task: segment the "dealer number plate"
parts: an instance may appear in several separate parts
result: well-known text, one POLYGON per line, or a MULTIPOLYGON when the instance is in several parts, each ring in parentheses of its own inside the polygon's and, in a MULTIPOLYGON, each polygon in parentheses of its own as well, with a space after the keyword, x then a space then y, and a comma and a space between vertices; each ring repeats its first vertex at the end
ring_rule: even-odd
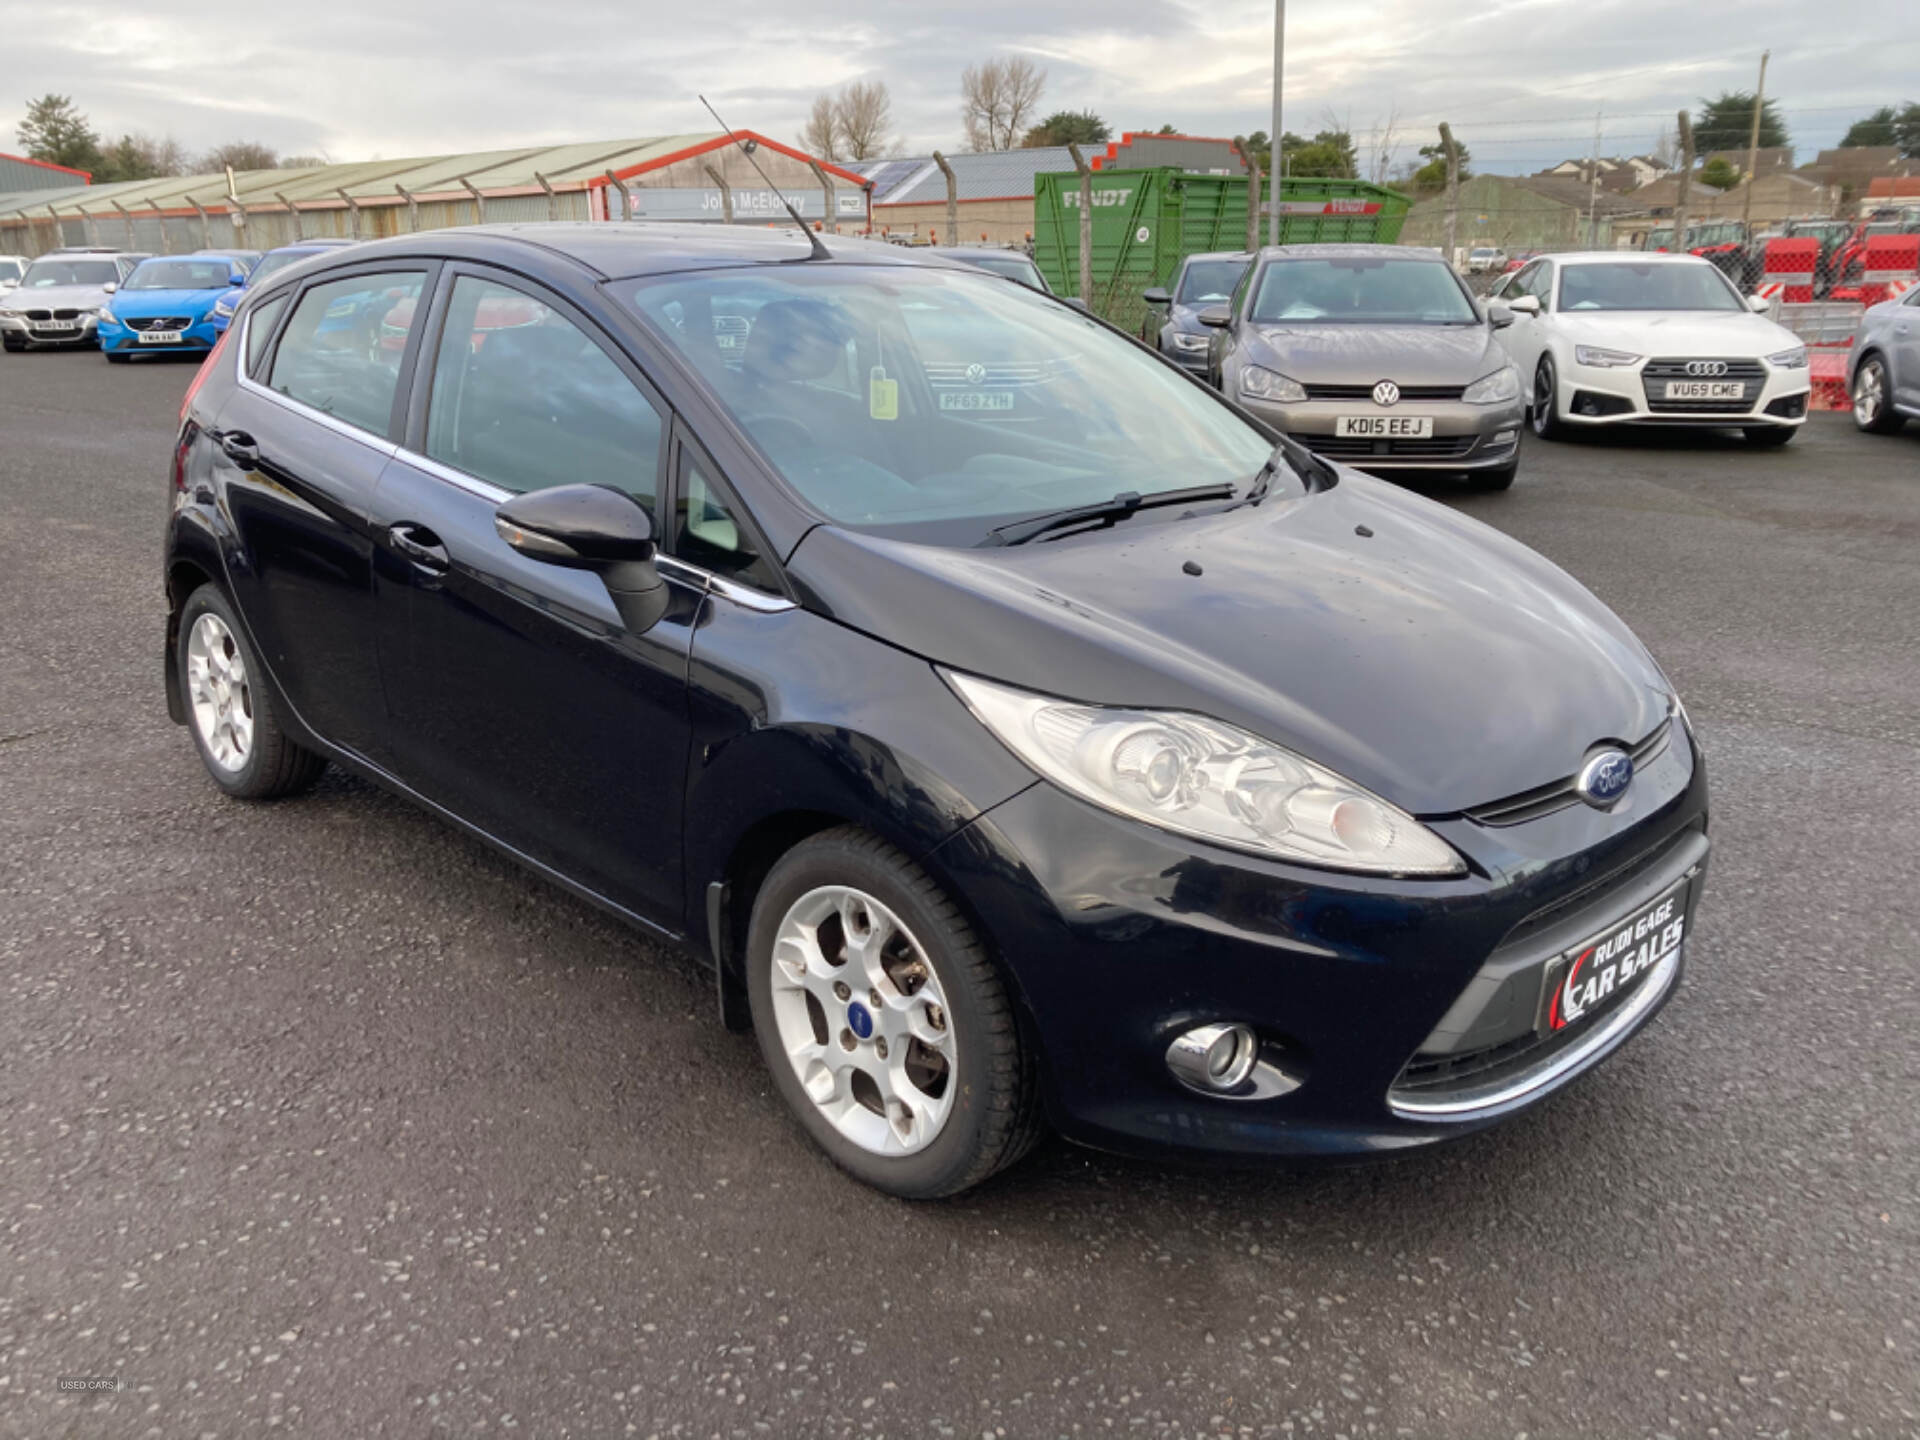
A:
POLYGON ((1745 396, 1745 385, 1740 381, 1667 381, 1666 388, 1666 398, 1670 400, 1742 400, 1745 396))
POLYGON ((1549 963, 1538 1026, 1541 1035, 1550 1035, 1578 1025, 1642 983, 1658 963, 1679 949, 1683 941, 1690 880, 1682 880, 1651 902, 1549 963))
POLYGON ((182 339, 182 332, 176 331, 147 331, 139 333, 139 341, 143 344, 179 344, 182 339))
POLYGON ((1414 438, 1431 438, 1433 431, 1433 418, 1425 416, 1341 416, 1336 421, 1335 436, 1385 439, 1414 438))

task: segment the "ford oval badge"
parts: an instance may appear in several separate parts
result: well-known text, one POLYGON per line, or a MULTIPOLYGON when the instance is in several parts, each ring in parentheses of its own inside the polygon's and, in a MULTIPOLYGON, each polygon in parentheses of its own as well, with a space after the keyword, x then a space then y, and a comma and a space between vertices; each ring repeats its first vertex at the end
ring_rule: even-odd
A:
POLYGON ((1609 808, 1623 796, 1632 781, 1634 770, 1633 759, 1626 753, 1616 748, 1607 748, 1594 753, 1583 765, 1575 780, 1575 790, 1582 800, 1597 808, 1609 808))

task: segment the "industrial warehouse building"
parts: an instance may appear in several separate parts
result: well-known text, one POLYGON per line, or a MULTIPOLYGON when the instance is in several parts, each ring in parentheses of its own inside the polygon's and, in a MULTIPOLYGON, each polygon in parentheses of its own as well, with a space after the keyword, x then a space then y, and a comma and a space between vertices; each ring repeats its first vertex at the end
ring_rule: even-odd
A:
POLYGON ((0 152, 0 203, 18 193, 72 188, 87 185, 91 178, 87 172, 48 162, 0 152))
POLYGON ((739 132, 768 178, 764 181, 729 134, 715 132, 286 169, 200 175, 90 186, 78 172, 62 173, 60 188, 20 188, 0 195, 0 252, 34 254, 62 245, 112 245, 138 251, 173 253, 222 246, 260 250, 313 237, 368 238, 484 222, 637 218, 712 222, 786 219, 767 179, 780 188, 809 222, 831 229, 860 232, 869 226, 866 178, 751 131, 739 132))

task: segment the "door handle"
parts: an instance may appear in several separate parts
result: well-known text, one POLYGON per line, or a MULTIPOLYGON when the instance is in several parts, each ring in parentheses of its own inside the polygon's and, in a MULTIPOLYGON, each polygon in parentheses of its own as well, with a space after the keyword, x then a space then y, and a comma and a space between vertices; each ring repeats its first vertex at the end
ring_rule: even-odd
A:
POLYGON ((254 438, 244 430, 218 432, 217 437, 221 449, 228 458, 243 466, 254 466, 259 463, 260 453, 254 438))
POLYGON ((450 557, 447 550, 434 533, 425 527, 411 522, 404 522, 390 527, 388 538, 395 549, 421 568, 438 573, 446 571, 450 566, 450 557))

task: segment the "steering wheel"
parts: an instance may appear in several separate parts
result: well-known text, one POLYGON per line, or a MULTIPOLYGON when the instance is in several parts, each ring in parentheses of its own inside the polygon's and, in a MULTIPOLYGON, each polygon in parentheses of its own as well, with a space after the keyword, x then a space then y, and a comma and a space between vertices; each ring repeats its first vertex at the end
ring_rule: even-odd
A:
POLYGON ((758 442, 777 448, 786 448, 796 438, 800 445, 815 448, 821 448, 817 439, 805 424, 789 416, 765 412, 741 415, 741 423, 758 442))

